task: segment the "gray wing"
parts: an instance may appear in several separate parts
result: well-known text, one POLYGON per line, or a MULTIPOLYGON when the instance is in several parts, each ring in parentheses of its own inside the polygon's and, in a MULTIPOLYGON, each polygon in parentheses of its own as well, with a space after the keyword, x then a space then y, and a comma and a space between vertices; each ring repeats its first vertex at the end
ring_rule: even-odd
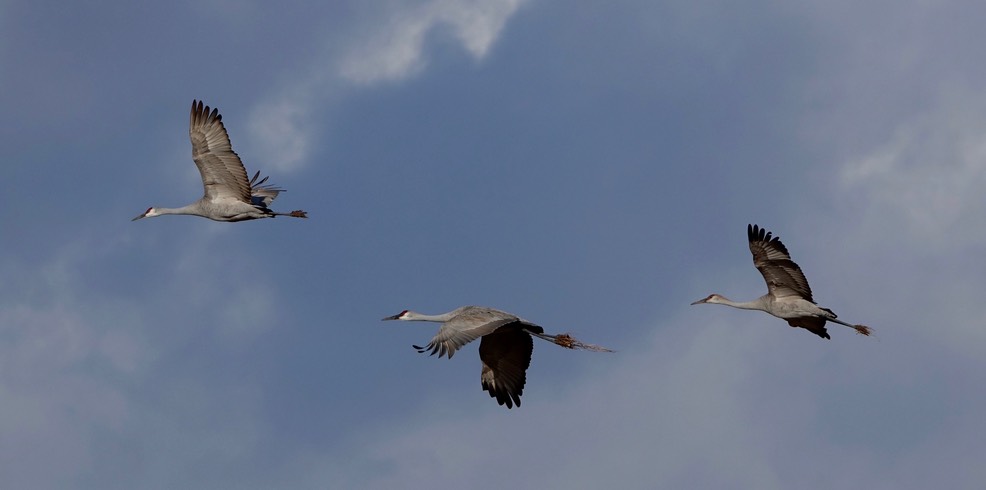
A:
POLYGON ((798 327, 803 328, 825 339, 830 339, 830 337, 825 326, 827 319, 815 317, 801 317, 799 318, 787 319, 788 324, 792 327, 798 327))
POLYGON ((481 378, 483 390, 489 392, 490 396, 496 398, 499 405, 506 405, 508 409, 515 405, 520 407, 523 390, 526 383, 526 371, 530 364, 533 347, 533 339, 527 332, 518 327, 524 324, 517 322, 512 325, 502 327, 496 331, 483 337, 480 344, 479 352, 482 363, 482 371, 481 378))
POLYGON ((795 296, 814 302, 811 290, 806 278, 798 265, 792 261, 786 248, 777 237, 772 237, 771 233, 754 225, 748 225, 748 234, 749 246, 753 256, 754 264, 763 276, 768 288, 769 293, 778 298, 795 296))
POLYGON ((430 355, 446 356, 450 359, 458 349, 477 338, 488 335, 495 331, 502 326, 517 321, 517 318, 502 318, 482 323, 471 323, 467 321, 457 321, 457 317, 443 324, 439 331, 426 346, 422 347, 416 345, 412 346, 420 353, 430 351, 430 355))
POLYGON ((252 204, 251 193, 251 185, 244 167, 238 155, 232 150, 229 138, 217 109, 210 110, 209 106, 204 106, 201 101, 193 101, 190 113, 190 122, 189 133, 192 146, 192 155, 201 175, 205 192, 205 198, 210 200, 233 199, 252 204))

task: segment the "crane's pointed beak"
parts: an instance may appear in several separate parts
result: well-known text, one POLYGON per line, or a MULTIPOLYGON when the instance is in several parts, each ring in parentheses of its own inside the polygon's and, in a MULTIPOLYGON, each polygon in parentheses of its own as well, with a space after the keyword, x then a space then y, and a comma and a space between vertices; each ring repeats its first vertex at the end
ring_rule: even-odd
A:
POLYGON ((398 320, 401 315, 399 314, 391 316, 389 316, 384 318, 383 317, 381 321, 398 320))
POLYGON ((707 302, 708 298, 705 298, 701 299, 691 303, 690 305, 692 305, 703 304, 707 302))
POLYGON ((140 215, 139 215, 131 220, 131 221, 135 221, 146 217, 149 215, 152 217, 157 215, 159 214, 155 212, 155 214, 149 214, 156 210, 155 209, 154 207, 149 207, 140 215))

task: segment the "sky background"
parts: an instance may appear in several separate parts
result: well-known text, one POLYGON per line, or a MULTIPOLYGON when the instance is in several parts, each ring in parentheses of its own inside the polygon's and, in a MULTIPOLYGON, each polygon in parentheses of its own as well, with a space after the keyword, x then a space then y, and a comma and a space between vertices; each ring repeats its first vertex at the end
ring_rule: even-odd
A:
POLYGON ((29 2, 0 2, 0 151, 4 173, 0 211, 0 487, 13 489, 418 488, 980 489, 986 480, 986 312, 986 195, 986 3, 975 1, 642 1, 480 0, 227 2, 29 2), (619 352, 571 352, 538 340, 520 409, 506 410, 481 390, 477 344, 446 361, 417 354, 409 345, 429 341, 438 325, 379 321, 404 309, 437 314, 467 304, 489 305, 619 352), (192 98, 220 109, 234 146, 250 173, 259 170, 285 189, 273 208, 308 210, 309 220, 283 218, 231 224, 186 216, 129 221, 150 206, 181 207, 202 195, 186 131, 192 98), (766 291, 746 245, 746 224, 757 223, 781 237, 810 280, 816 299, 848 321, 874 327, 872 339, 833 324, 829 342, 765 314, 689 303, 714 292, 747 301, 766 291))

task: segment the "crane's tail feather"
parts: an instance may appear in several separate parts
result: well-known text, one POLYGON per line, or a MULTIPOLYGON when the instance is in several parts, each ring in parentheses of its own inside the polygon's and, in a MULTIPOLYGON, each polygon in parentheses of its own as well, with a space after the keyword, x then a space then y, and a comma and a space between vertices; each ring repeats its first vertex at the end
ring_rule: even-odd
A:
POLYGON ((537 337, 568 349, 579 350, 584 350, 596 352, 614 352, 612 349, 592 344, 582 342, 566 333, 554 335, 532 332, 528 330, 530 334, 537 337))
POLYGON ((260 175, 260 171, 257 171, 249 183, 251 187, 251 188, 260 186, 262 185, 268 180, 269 176, 265 176, 262 180, 256 180, 258 179, 260 175))

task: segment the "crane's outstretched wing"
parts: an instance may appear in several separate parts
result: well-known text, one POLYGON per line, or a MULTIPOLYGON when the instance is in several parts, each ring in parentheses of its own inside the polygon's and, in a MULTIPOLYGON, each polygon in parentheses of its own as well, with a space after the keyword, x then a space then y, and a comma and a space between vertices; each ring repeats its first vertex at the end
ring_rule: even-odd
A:
POLYGON ((798 327, 803 328, 825 339, 829 339, 831 338, 825 326, 826 320, 822 318, 814 317, 800 317, 802 318, 787 319, 788 324, 792 327, 798 327))
POLYGON ((442 326, 439 331, 426 346, 412 345, 420 353, 430 351, 430 355, 446 356, 450 359, 458 349, 477 338, 490 334, 505 324, 512 323, 517 319, 501 319, 488 323, 469 327, 447 323, 442 326))
POLYGON ((490 334, 502 326, 515 322, 520 322, 527 328, 542 332, 541 327, 522 320, 511 314, 491 308, 479 306, 468 306, 459 308, 451 319, 442 324, 438 332, 424 348, 416 345, 412 346, 421 353, 430 351, 430 355, 446 356, 450 359, 458 349, 477 338, 490 334))
POLYGON ((210 110, 210 106, 204 106, 202 102, 193 100, 190 115, 189 133, 192 146, 193 159, 200 172, 204 187, 206 199, 213 200, 231 198, 252 204, 251 184, 248 179, 246 171, 239 157, 232 149, 228 135, 217 109, 210 110))
POLYGON ((533 348, 533 338, 521 328, 524 324, 518 323, 503 326, 496 331, 483 337, 480 344, 479 352, 482 363, 481 379, 483 390, 489 392, 490 396, 496 398, 499 405, 506 405, 508 409, 521 404, 521 397, 526 381, 526 371, 529 367, 533 348))
POLYGON ((791 258, 786 248, 777 237, 772 237, 771 233, 755 225, 748 225, 748 234, 749 246, 753 256, 754 264, 763 276, 768 288, 769 292, 777 298, 796 296, 814 302, 811 290, 806 278, 798 265, 791 258))

